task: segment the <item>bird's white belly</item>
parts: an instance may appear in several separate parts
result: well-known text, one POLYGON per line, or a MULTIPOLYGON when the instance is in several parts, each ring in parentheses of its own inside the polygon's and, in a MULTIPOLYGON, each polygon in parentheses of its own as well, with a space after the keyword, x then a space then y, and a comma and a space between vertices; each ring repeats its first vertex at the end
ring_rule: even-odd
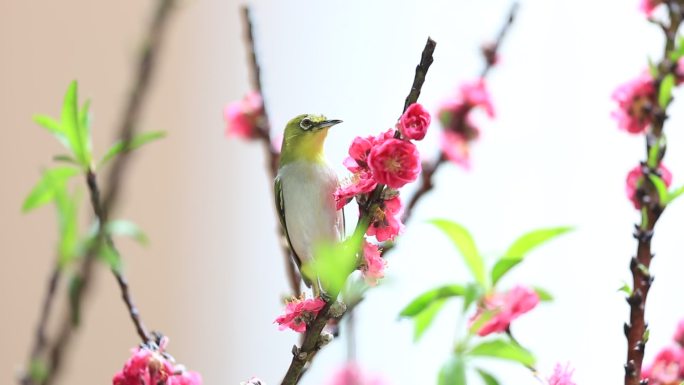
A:
POLYGON ((284 166, 279 171, 285 210, 285 222, 292 247, 303 263, 312 259, 313 248, 316 243, 322 241, 339 241, 344 233, 342 214, 335 209, 334 192, 338 185, 338 180, 334 171, 326 165, 309 162, 297 161, 284 166))

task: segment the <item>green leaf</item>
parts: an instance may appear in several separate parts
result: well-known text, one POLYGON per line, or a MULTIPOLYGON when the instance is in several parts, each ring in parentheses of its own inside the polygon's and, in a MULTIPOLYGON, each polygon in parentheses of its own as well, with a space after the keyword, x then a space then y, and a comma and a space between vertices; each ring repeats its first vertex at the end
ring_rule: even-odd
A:
POLYGON ((684 56, 684 37, 680 36, 677 41, 676 48, 671 52, 669 57, 672 62, 677 62, 678 60, 684 56))
POLYGON ((457 284, 451 284, 438 287, 427 291, 417 297, 412 301, 401 311, 400 316, 405 317, 412 317, 417 315, 426 309, 434 302, 443 299, 456 296, 460 296, 464 294, 466 289, 462 286, 457 284))
POLYGON ((672 97, 672 90, 675 84, 675 76, 671 73, 664 77, 660 85, 658 97, 658 101, 659 105, 663 110, 666 109, 672 97))
POLYGON ((478 368, 476 368, 477 373, 478 373, 486 385, 499 385, 499 381, 490 373, 482 369, 478 368))
POLYGON ((475 280, 483 287, 487 287, 487 280, 484 263, 483 259, 476 247, 474 240, 467 230, 463 226, 451 221, 443 219, 436 219, 429 221, 444 232, 459 250, 472 274, 475 280))
POLYGON ((659 163, 661 159, 661 153, 664 152, 667 146, 667 138, 663 133, 661 136, 657 137, 654 143, 649 143, 648 153, 647 165, 652 168, 657 168, 659 163))
POLYGON ((680 187, 676 189, 669 193, 666 202, 667 205, 676 199, 681 195, 684 193, 684 186, 680 186, 680 187))
POLYGON ((554 228, 548 228, 538 229, 527 233, 517 239, 509 248, 506 252, 497 262, 492 269, 491 274, 493 286, 511 269, 521 262, 530 251, 550 240, 558 236, 568 232, 573 229, 570 227, 556 227, 554 228))
MULTIPOLYGON (((152 131, 138 134, 131 139, 129 146, 129 151, 134 150, 146 144, 151 142, 165 137, 166 133, 163 131, 152 131)), ((122 141, 118 141, 111 147, 103 157, 98 164, 98 168, 100 168, 107 164, 109 161, 119 154, 124 150, 124 145, 122 141)))
POLYGON ((60 185, 64 185, 68 180, 70 178, 78 174, 79 170, 69 167, 57 167, 46 171, 45 171, 39 181, 34 187, 24 201, 22 207, 22 212, 28 212, 34 209, 52 201, 55 198, 56 190, 60 185))
POLYGON ((110 235, 120 235, 127 236, 135 240, 141 244, 145 246, 148 242, 148 238, 144 232, 134 223, 129 221, 123 220, 114 220, 108 222, 106 226, 106 233, 110 235))
POLYGON ((122 266, 121 261, 120 255, 106 242, 104 242, 101 247, 98 254, 102 261, 104 261, 112 270, 116 271, 120 271, 122 266))
POLYGON ((483 310, 471 324, 468 330, 469 334, 474 335, 479 331, 482 327, 486 323, 493 318, 493 316, 499 311, 493 310, 483 310))
POLYGON ((357 255, 360 250, 363 233, 359 233, 340 243, 323 242, 314 246, 315 262, 307 263, 302 266, 302 272, 313 281, 318 277, 325 290, 332 298, 336 298, 343 287, 348 277, 357 268, 357 255))
POLYGON ((86 100, 81 108, 78 112, 78 120, 81 131, 84 138, 84 142, 86 146, 86 150, 87 154, 92 154, 92 132, 90 123, 90 106, 91 102, 90 100, 86 100))
POLYGON ((89 143, 87 143, 89 139, 86 128, 81 126, 81 119, 79 119, 78 98, 78 86, 75 80, 70 85, 65 95, 62 109, 61 120, 61 128, 68 141, 73 152, 74 156, 83 167, 89 167, 90 161, 89 143))
POLYGON ((440 370, 438 377, 438 385, 467 385, 466 378, 466 370, 465 361, 460 357, 454 355, 447 360, 440 370))
POLYGON ((53 156, 53 161, 58 162, 62 162, 75 165, 80 167, 80 165, 77 160, 76 160, 72 157, 69 155, 61 154, 63 155, 57 155, 53 156))
POLYGON ((69 282, 69 286, 68 290, 69 296, 70 316, 72 325, 78 326, 80 322, 80 303, 79 299, 82 288, 82 280, 77 274, 71 277, 69 282))
POLYGON ((469 284, 466 288, 464 295, 464 300, 462 312, 465 314, 472 303, 476 301, 482 296, 483 292, 479 286, 475 284, 469 284))
POLYGON ((39 359, 35 359, 31 361, 29 369, 29 376, 34 384, 41 384, 47 379, 49 372, 48 368, 43 360, 39 359))
POLYGON ((498 339, 483 342, 473 348, 469 354, 473 356, 495 358, 517 362, 527 366, 533 366, 536 361, 534 357, 531 353, 519 346, 504 340, 498 339))
POLYGON ((658 68, 657 66, 649 56, 648 61, 648 66, 650 75, 654 78, 657 78, 659 74, 658 68))
POLYGON ((622 283, 624 284, 617 290, 623 292, 629 296, 633 295, 632 294, 632 290, 630 286, 626 283, 622 283))
POLYGON ((658 194, 660 205, 663 206, 667 204, 669 199, 669 193, 666 185, 664 181, 659 177, 653 174, 648 174, 649 178, 652 183, 656 189, 658 194))
POLYGON ((68 149, 72 151, 70 143, 62 129, 60 123, 54 119, 48 116, 44 115, 34 115, 33 119, 35 123, 44 128, 54 136, 63 145, 68 149))
POLYGON ((58 249, 59 251, 59 266, 64 267, 78 256, 79 239, 78 224, 78 203, 76 197, 69 195, 64 184, 56 186, 55 200, 58 214, 60 233, 60 237, 58 249))
POLYGON ((414 322, 414 332, 413 336, 414 342, 417 342, 432 323, 436 316, 446 303, 446 299, 441 299, 430 303, 429 306, 422 311, 413 318, 414 322))
POLYGON ((544 302, 548 302, 553 301, 554 298, 552 294, 551 294, 546 290, 542 288, 538 287, 533 287, 533 289, 536 293, 538 296, 540 301, 544 302))

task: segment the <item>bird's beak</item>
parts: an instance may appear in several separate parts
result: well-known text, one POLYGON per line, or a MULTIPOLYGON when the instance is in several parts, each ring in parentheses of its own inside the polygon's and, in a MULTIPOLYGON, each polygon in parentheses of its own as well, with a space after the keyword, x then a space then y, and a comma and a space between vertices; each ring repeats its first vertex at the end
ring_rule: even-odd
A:
POLYGON ((331 127, 338 124, 344 122, 341 120, 325 120, 315 125, 315 129, 318 130, 331 127))

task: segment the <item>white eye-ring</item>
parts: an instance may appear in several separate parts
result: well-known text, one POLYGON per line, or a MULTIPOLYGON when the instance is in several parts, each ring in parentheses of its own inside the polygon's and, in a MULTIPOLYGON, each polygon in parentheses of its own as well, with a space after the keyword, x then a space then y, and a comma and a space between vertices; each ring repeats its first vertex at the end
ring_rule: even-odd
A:
POLYGON ((300 127, 304 130, 308 130, 312 128, 313 124, 311 120, 308 118, 304 118, 300 123, 300 127))

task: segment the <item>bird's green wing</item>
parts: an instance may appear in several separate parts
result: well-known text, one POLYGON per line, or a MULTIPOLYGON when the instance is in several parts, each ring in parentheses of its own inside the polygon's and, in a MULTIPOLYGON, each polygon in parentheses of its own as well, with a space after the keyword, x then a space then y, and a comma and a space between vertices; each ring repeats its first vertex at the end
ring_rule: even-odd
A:
MULTIPOLYGON (((291 254, 300 272, 301 272, 301 260, 295 252, 290 239, 287 229, 285 217, 284 198, 283 199, 282 183, 279 176, 276 176, 274 183, 274 193, 276 210, 278 214, 282 230, 287 240, 291 254)), ((311 287, 311 282, 302 274, 301 275, 307 287, 311 287)))

